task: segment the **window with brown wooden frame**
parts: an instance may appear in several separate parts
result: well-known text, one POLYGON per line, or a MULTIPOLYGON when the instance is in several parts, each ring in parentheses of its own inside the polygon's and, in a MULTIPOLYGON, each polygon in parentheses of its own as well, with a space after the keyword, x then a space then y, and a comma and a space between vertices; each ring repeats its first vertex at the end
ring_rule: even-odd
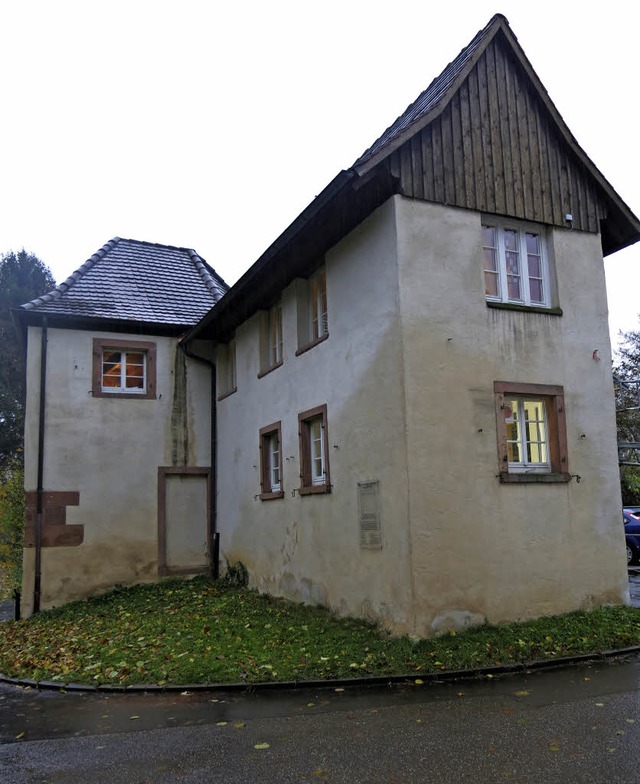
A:
POLYGON ((262 312, 260 323, 260 371, 257 376, 260 378, 283 364, 283 357, 282 301, 280 300, 267 310, 262 312))
POLYGON ((494 387, 498 443, 499 477, 503 483, 548 483, 569 481, 564 391, 562 386, 496 381, 494 387))
POLYGON ((156 399, 156 344, 152 342, 128 340, 93 338, 92 384, 92 397, 113 397, 135 399, 156 399))
POLYGON ((218 399, 219 401, 237 391, 236 370, 236 342, 234 337, 225 344, 218 346, 217 357, 217 371, 218 399))
POLYGON ((279 421, 260 429, 260 440, 260 477, 261 491, 260 496, 261 500, 269 500, 284 497, 282 470, 281 431, 281 423, 279 421))
POLYGON ((308 279, 299 282, 297 293, 298 347, 296 356, 300 355, 326 339, 329 335, 328 324, 327 296, 326 285, 326 269, 324 265, 316 270, 308 279))
POLYGON ((300 474, 301 481, 299 491, 300 495, 327 493, 331 490, 329 466, 329 458, 327 416, 327 406, 323 405, 298 414, 299 430, 300 458, 301 469, 300 474))

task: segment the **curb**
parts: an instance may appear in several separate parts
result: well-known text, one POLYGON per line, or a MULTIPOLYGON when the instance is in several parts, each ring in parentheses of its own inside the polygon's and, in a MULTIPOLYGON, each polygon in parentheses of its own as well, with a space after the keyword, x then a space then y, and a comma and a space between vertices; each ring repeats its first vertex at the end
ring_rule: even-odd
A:
POLYGON ((235 692, 246 692, 360 687, 385 685, 389 686, 415 683, 419 679, 425 685, 486 678, 525 672, 567 668, 581 664, 640 654, 640 645, 595 653, 540 660, 524 663, 514 663, 463 670, 451 670, 434 673, 414 673, 401 675, 373 676, 324 680, 219 683, 197 684, 138 684, 123 686, 106 684, 92 685, 71 682, 65 683, 59 681, 13 678, 0 673, 0 683, 20 687, 63 692, 115 694, 140 693, 157 694, 161 693, 222 691, 235 692))

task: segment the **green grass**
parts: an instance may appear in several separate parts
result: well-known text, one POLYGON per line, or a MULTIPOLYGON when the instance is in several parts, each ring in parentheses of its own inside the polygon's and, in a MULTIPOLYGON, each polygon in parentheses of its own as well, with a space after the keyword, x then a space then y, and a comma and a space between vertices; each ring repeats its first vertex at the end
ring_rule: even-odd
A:
POLYGON ((104 596, 46 612, 25 621, 2 623, 0 638, 0 671, 8 676, 94 684, 131 685, 145 683, 178 684, 324 679, 373 675, 422 674, 590 653, 640 644, 640 611, 631 608, 613 607, 494 627, 486 626, 416 642, 404 637, 393 637, 364 621, 337 618, 324 608, 306 606, 201 579, 189 581, 172 581, 112 591, 104 596))

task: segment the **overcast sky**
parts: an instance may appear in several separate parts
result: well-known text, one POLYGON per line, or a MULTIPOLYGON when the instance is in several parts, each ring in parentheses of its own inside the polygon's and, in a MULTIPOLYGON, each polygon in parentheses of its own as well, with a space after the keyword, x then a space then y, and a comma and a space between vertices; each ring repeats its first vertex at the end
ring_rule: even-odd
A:
MULTIPOLYGON (((114 235, 194 248, 229 282, 233 284, 327 183, 361 154, 497 12, 504 13, 549 94, 582 147, 635 213, 640 213, 638 12, 629 1, 611 0, 605 4, 470 0, 457 2, 350 0, 252 0, 231 2, 135 0, 101 2, 61 0, 0 0, 0 105, 3 110, 0 151, 0 253, 25 247, 49 265, 59 283, 114 235)), ((640 310, 640 247, 620 251, 606 260, 612 332, 637 327, 640 310)))

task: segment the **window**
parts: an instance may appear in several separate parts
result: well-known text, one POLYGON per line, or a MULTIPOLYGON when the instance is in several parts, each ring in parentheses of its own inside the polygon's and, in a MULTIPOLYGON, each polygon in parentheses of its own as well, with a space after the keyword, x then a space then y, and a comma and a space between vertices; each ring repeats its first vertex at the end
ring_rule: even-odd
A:
POLYGON ((485 294, 488 302, 500 302, 526 306, 547 308, 551 307, 550 287, 544 235, 540 230, 533 226, 523 228, 511 223, 487 222, 482 224, 482 235, 484 266, 485 294))
POLYGON ((231 339, 228 343, 218 347, 218 353, 217 357, 218 365, 218 383, 219 391, 218 400, 220 400, 236 391, 236 346, 235 339, 231 339))
POLYGON ((282 477, 281 438, 281 423, 277 422, 260 430, 260 472, 261 490, 260 499, 269 500, 275 498, 280 498, 284 496, 282 477))
POLYGON ((156 343, 141 341, 96 339, 93 342, 92 393, 94 397, 108 397, 156 399, 156 343))
POLYGON ((309 279, 300 282, 298 290, 298 343, 299 347, 296 355, 300 354, 324 340, 328 337, 328 322, 326 284, 326 270, 322 265, 309 279))
POLYGON ((280 300, 268 310, 263 312, 260 327, 260 354, 261 370, 257 377, 261 377, 282 364, 283 357, 282 304, 280 300))
POLYGON ((498 438, 498 448, 501 482, 569 482, 566 428, 563 387, 559 386, 494 382, 498 438))
POLYGON ((327 423, 327 406, 323 405, 299 414, 299 432, 300 446, 301 476, 300 495, 330 492, 329 461, 327 423))

